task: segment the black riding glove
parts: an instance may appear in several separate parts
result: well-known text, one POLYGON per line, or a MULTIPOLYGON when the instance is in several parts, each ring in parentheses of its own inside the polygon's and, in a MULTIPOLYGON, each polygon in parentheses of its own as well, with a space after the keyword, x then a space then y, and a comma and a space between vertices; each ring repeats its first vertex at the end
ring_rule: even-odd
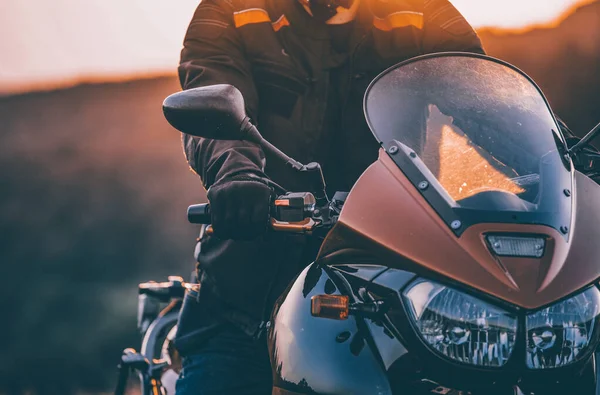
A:
POLYGON ((214 235, 220 239, 245 240, 252 240, 264 235, 268 227, 270 215, 271 198, 273 191, 262 178, 249 175, 238 175, 233 177, 224 179, 209 188, 207 196, 210 203, 211 219, 214 235))

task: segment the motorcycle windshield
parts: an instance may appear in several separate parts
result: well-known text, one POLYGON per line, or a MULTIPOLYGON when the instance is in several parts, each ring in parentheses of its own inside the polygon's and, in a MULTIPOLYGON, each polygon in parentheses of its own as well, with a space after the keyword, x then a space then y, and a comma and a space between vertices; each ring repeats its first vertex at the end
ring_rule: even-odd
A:
POLYGON ((365 96, 365 114, 372 132, 405 174, 449 225, 457 232, 474 223, 491 222, 536 223, 551 226, 567 235, 571 212, 572 173, 563 138, 545 98, 535 83, 520 71, 495 59, 477 55, 444 53, 416 58, 386 71, 371 84, 365 96))

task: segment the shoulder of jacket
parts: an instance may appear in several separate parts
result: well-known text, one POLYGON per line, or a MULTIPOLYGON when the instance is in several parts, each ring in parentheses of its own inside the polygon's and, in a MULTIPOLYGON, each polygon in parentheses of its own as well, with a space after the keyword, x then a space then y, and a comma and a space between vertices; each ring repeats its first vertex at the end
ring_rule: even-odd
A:
POLYGON ((222 13, 230 16, 238 12, 243 11, 257 9, 261 9, 267 11, 267 6, 265 0, 201 0, 197 10, 210 9, 217 10, 222 13))
POLYGON ((266 9, 266 0, 201 0, 199 7, 202 7, 203 5, 210 6, 215 6, 222 10, 226 12, 237 12, 243 10, 258 8, 261 9, 266 9))
POLYGON ((207 9, 212 9, 217 10, 225 14, 230 14, 233 10, 233 4, 234 0, 201 0, 197 8, 198 10, 207 9))
POLYGON ((423 13, 426 0, 371 0, 370 7, 371 11, 376 17, 383 18, 394 14, 403 13, 423 13))
POLYGON ((230 2, 233 12, 237 12, 245 10, 254 9, 260 9, 267 10, 267 5, 265 0, 219 0, 221 1, 230 2))

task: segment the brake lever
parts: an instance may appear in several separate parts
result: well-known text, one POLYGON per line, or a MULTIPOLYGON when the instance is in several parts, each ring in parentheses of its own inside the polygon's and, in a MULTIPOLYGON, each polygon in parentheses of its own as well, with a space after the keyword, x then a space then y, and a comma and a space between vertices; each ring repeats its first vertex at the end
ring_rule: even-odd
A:
MULTIPOLYGON (((280 221, 274 218, 271 218, 270 223, 270 229, 277 232, 281 232, 301 234, 310 234, 318 224, 318 222, 311 218, 306 218, 305 220, 296 222, 288 222, 280 221)), ((209 236, 214 234, 214 231, 211 225, 208 225, 205 230, 203 234, 209 236)))
MULTIPOLYGON (((273 203, 272 213, 270 221, 270 229, 277 232, 282 232, 311 235, 316 229, 330 229, 337 221, 343 202, 337 202, 335 199, 330 202, 328 200, 324 206, 320 206, 318 201, 312 193, 306 192, 299 193, 287 193, 276 198, 273 203)), ((205 225, 201 231, 198 241, 201 242, 205 236, 209 236, 214 235, 214 230, 211 225, 205 225)))

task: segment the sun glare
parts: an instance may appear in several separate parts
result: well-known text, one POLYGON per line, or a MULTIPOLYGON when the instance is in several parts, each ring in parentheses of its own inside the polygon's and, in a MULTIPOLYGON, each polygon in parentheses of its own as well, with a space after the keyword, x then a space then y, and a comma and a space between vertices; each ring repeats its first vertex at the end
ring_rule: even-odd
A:
POLYGON ((530 25, 547 23, 552 21, 558 17, 566 10, 573 5, 581 2, 581 0, 499 0, 495 1, 487 0, 450 0, 465 16, 474 26, 479 27, 520 28, 530 25))

